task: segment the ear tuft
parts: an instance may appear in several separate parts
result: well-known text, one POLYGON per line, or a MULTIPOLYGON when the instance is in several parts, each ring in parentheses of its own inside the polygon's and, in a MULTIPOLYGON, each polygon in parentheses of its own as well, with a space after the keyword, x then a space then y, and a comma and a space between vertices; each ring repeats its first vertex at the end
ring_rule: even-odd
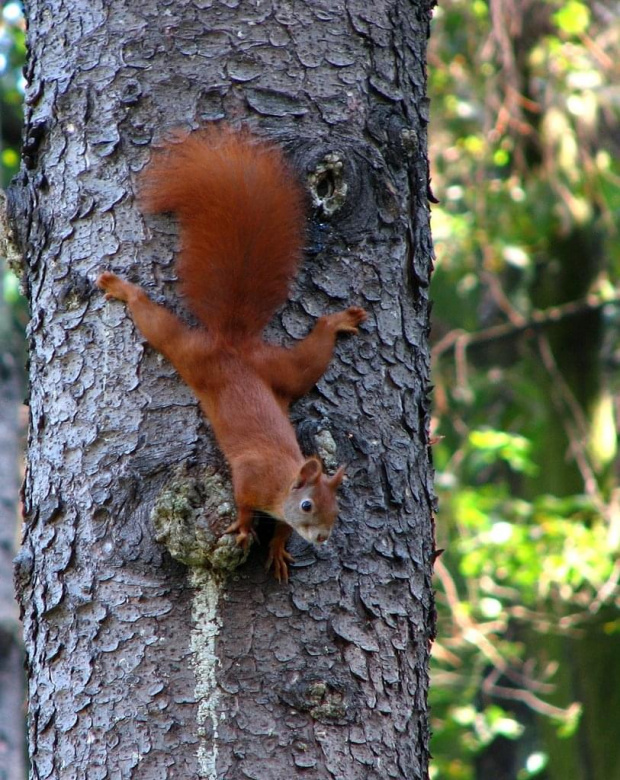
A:
POLYGON ((332 477, 328 479, 328 483, 331 489, 334 491, 339 487, 342 482, 345 475, 345 466, 340 466, 336 472, 332 477))
POLYGON ((294 487, 299 488, 309 484, 311 485, 316 483, 320 479, 322 472, 322 466, 320 461, 316 457, 311 457, 306 460, 302 466, 297 477, 294 487))

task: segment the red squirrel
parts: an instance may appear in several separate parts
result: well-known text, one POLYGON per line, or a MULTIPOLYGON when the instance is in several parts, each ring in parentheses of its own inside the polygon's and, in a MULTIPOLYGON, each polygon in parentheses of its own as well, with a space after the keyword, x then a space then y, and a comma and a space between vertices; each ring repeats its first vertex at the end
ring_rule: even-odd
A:
POLYGON ((263 342, 261 333, 276 310, 287 300, 289 287, 301 258, 304 240, 305 192, 278 148, 245 132, 217 126, 174 137, 173 141, 156 151, 141 180, 140 198, 143 209, 151 213, 174 212, 180 223, 181 247, 176 263, 182 295, 201 325, 192 328, 164 307, 153 302, 141 288, 109 272, 101 273, 96 282, 109 298, 126 302, 136 326, 152 347, 167 357, 197 397, 231 469, 238 518, 225 531, 236 534, 236 543, 246 548, 253 531, 253 510, 259 510, 277 519, 267 561, 278 580, 288 581, 288 563, 294 560, 284 547, 293 529, 314 545, 328 540, 338 513, 336 493, 345 472, 341 466, 332 477, 325 474, 318 457, 303 457, 287 412, 290 404, 310 390, 330 365, 337 333, 354 333, 367 316, 359 306, 320 317, 310 335, 288 349, 263 342))

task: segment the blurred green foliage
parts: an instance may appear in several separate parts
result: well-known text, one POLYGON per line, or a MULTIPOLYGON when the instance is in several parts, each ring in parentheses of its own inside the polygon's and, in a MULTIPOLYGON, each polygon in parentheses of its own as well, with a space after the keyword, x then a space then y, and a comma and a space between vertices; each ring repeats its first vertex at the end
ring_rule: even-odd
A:
POLYGON ((0 21, 0 110, 2 141, 0 154, 1 186, 6 186, 19 167, 19 142, 21 134, 23 87, 22 69, 25 59, 25 25, 20 4, 15 2, 10 2, 3 5, 0 21))
POLYGON ((441 204, 433 207, 432 223, 437 259, 433 288, 434 306, 435 457, 439 511, 437 518, 438 547, 446 549, 436 566, 439 625, 431 676, 433 778, 441 780, 491 779, 480 770, 479 758, 498 737, 524 743, 508 778, 553 777, 552 760, 539 732, 523 735, 535 720, 554 724, 559 738, 570 739, 580 726, 581 703, 555 686, 559 661, 542 639, 551 634, 576 638, 583 627, 612 636, 620 630, 619 595, 620 491, 615 460, 618 368, 620 242, 617 229, 620 206, 619 59, 620 21, 611 4, 588 5, 577 0, 442 0, 435 13, 429 52, 429 90, 432 101, 430 148, 434 192, 441 204))
MULTIPOLYGON (((0 18, 0 186, 6 187, 13 175, 17 173, 20 161, 19 150, 21 141, 22 107, 24 84, 22 70, 26 55, 25 40, 25 23, 20 3, 15 2, 3 3, 0 18)), ((0 334, 0 350, 6 349, 23 359, 23 346, 20 336, 27 320, 27 307, 20 293, 18 280, 11 271, 6 268, 4 258, 0 257, 0 295, 7 308, 1 317, 0 334)))

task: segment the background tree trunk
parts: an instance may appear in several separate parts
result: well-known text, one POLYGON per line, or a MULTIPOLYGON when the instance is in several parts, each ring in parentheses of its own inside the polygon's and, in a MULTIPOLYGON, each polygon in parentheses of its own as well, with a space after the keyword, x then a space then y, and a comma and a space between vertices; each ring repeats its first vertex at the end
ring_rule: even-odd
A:
POLYGON ((17 341, 7 305, 4 301, 0 290, 0 780, 21 780, 25 775, 25 679, 23 669, 23 648, 17 608, 13 591, 12 563, 18 538, 17 498, 18 494, 18 467, 21 449, 19 411, 22 403, 23 389, 20 382, 17 360, 11 348, 13 342, 17 341))
POLYGON ((31 418, 24 540, 17 568, 30 680, 30 751, 34 778, 284 778, 426 778, 428 765, 427 662, 434 615, 431 589, 433 489, 428 446, 428 285, 432 258, 427 197, 425 57, 431 2, 269 2, 84 3, 33 0, 27 3, 29 47, 25 161, 12 197, 14 219, 26 252, 26 275, 31 303, 31 418), (143 345, 123 307, 106 305, 92 281, 105 266, 130 276, 175 307, 173 258, 177 229, 168 217, 145 220, 136 208, 134 175, 148 160, 149 146, 175 125, 192 126, 220 118, 241 119, 286 147, 308 184, 314 207, 307 258, 290 302, 271 330, 296 338, 306 333, 314 317, 347 303, 365 305, 371 316, 360 337, 340 343, 335 362, 317 389, 294 409, 302 442, 349 465, 338 528, 327 550, 318 553, 294 540, 297 565, 288 586, 279 585, 263 571, 264 544, 232 576, 174 562, 154 539, 150 513, 166 489, 181 494, 205 469, 223 464, 191 395, 168 364, 143 345))

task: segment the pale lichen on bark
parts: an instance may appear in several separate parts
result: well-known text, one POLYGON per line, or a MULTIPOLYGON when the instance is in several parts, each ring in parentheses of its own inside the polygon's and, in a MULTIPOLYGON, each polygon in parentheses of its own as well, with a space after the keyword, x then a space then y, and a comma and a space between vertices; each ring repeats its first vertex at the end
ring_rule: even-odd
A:
POLYGON ((222 624, 219 609, 222 585, 221 578, 208 569, 191 568, 190 583, 193 589, 191 614, 192 620, 190 643, 193 655, 193 665, 195 676, 195 694, 197 703, 197 719, 199 743, 197 751, 199 776, 208 780, 219 780, 217 766, 220 712, 219 708, 220 698, 217 677, 219 662, 216 650, 216 640, 222 624))
POLYGON ((198 474, 193 474, 190 466, 185 462, 170 474, 165 486, 157 497, 151 514, 156 540, 164 546, 173 558, 190 567, 208 567, 221 573, 233 571, 248 559, 249 548, 245 550, 236 544, 234 535, 222 533, 236 518, 235 504, 229 477, 210 467, 203 468, 198 474))

